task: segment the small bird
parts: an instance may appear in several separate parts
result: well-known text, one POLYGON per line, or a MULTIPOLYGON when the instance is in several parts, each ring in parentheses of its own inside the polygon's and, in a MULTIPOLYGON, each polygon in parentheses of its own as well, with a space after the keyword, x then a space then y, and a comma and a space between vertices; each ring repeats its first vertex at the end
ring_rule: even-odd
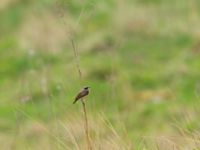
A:
POLYGON ((89 93, 89 88, 91 87, 84 87, 77 95, 75 98, 74 102, 72 103, 74 104, 80 99, 88 95, 89 93))

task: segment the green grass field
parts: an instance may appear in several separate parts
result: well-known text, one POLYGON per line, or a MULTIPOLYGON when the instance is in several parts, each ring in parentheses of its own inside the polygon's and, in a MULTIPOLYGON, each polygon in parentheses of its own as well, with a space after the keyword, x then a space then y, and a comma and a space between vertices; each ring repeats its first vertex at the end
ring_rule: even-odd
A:
POLYGON ((2 150, 86 150, 83 113, 81 103, 72 104, 75 96, 80 89, 86 85, 91 87, 91 92, 86 100, 91 142, 94 150, 200 150, 200 144, 200 121, 199 117, 200 91, 200 19, 200 2, 196 0, 93 0, 75 0, 71 1, 65 0, 3 0, 0 4, 0 121, 0 144, 2 150), (72 44, 73 39, 77 53, 76 58, 72 44), (78 68, 81 70, 82 78, 79 77, 78 68))

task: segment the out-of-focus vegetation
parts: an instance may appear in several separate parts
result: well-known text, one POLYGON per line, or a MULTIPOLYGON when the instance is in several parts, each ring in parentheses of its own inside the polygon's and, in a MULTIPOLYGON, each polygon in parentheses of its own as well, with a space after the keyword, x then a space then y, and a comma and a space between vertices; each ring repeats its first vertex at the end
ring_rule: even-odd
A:
POLYGON ((65 0, 1 0, 0 5, 0 122, 0 144, 2 150, 44 150, 85 149, 85 137, 83 127, 82 109, 80 104, 72 105, 75 96, 79 89, 86 85, 91 86, 91 94, 86 98, 89 120, 91 139, 94 149, 132 150, 137 149, 153 150, 157 149, 166 150, 172 149, 176 150, 180 149, 195 150, 199 149, 199 134, 200 124, 199 120, 200 64, 200 2, 196 0, 89 0, 82 1, 78 0, 69 1, 65 0), (78 53, 78 61, 75 60, 71 39, 73 39, 78 53), (77 69, 77 61, 81 69, 82 81, 79 77, 77 69))

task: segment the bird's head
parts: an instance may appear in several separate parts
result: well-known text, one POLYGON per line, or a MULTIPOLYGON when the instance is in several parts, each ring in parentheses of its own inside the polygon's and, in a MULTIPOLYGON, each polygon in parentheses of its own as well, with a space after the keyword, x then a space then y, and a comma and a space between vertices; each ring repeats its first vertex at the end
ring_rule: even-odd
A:
POLYGON ((91 87, 84 87, 85 90, 87 90, 91 87))

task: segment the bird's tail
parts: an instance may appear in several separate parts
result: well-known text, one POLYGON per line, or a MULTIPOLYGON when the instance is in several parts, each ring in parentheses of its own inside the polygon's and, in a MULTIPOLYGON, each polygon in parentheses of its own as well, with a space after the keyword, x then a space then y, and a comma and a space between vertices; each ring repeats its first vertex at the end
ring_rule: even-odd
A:
POLYGON ((78 100, 74 100, 73 104, 75 104, 77 101, 78 100))

